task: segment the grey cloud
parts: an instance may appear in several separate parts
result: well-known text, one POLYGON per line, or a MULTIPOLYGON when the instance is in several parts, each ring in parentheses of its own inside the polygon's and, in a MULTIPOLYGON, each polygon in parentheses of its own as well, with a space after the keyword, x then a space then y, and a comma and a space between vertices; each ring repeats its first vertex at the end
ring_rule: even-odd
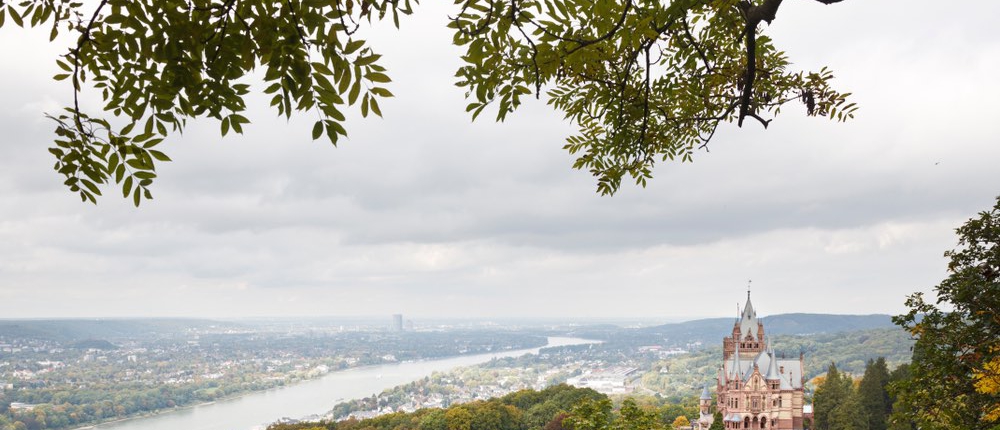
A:
POLYGON ((930 8, 895 2, 855 2, 815 9, 810 2, 788 3, 772 29, 776 39, 802 67, 829 64, 839 75, 838 84, 855 91, 862 108, 857 119, 844 125, 805 116, 792 106, 766 132, 755 125, 721 130, 709 153, 697 152, 694 164, 661 164, 647 190, 628 185, 615 197, 597 197, 589 173, 571 170, 572 158, 559 148, 572 127, 539 101, 532 101, 505 124, 468 120, 460 90, 452 86, 456 55, 442 21, 444 6, 424 6, 402 31, 371 35, 390 63, 397 98, 383 104, 384 120, 349 118, 350 137, 336 148, 309 140, 310 114, 285 122, 254 99, 247 136, 219 138, 217 122, 200 120, 164 146, 175 162, 161 165, 154 200, 136 210, 111 187, 99 206, 83 205, 63 187, 46 152, 52 125, 23 108, 66 97, 66 90, 35 70, 52 66, 46 53, 27 56, 23 64, 0 71, 8 103, 0 111, 0 311, 7 315, 80 315, 74 304, 87 304, 90 314, 130 314, 139 302, 148 311, 166 315, 315 314, 339 312, 492 315, 554 313, 561 315, 728 315, 728 309, 703 298, 737 296, 746 278, 753 277, 771 311, 891 312, 899 309, 904 293, 928 288, 943 276, 942 251, 954 245, 953 227, 989 205, 998 192, 995 100, 1000 86, 992 77, 1000 44, 986 31, 998 6, 985 1, 968 6, 978 13, 953 19, 941 18, 930 8), (855 30, 830 37, 827 26, 842 27, 848 21, 855 30), (941 35, 927 33, 931 18, 941 35), (51 303, 51 295, 66 297, 66 303, 51 303), (862 290, 871 303, 855 303, 862 290))

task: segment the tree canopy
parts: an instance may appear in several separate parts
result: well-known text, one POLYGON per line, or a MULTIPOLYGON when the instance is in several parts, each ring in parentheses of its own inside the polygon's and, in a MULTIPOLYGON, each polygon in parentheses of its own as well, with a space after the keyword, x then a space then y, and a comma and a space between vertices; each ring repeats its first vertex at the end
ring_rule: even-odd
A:
MULTIPOLYGON (((49 26, 52 40, 68 31, 73 42, 56 62, 62 71, 53 78, 67 81, 73 99, 62 112, 48 114, 55 123, 54 166, 70 190, 95 203, 104 185, 115 183, 136 205, 150 197, 157 163, 171 160, 160 144, 173 133, 183 132, 188 120, 205 117, 219 121, 222 134, 241 133, 247 122, 245 97, 255 91, 267 94, 279 115, 310 111, 319 115, 312 128, 312 139, 324 138, 335 144, 347 133, 345 113, 352 109, 381 116, 379 101, 391 96, 389 75, 375 49, 358 35, 359 28, 389 19, 398 28, 402 16, 412 13, 415 0, 98 0, 90 3, 71 0, 0 0, 0 25, 49 26), (86 112, 78 98, 84 91, 100 93, 103 113, 86 112)), ((578 157, 572 167, 591 171, 601 194, 614 194, 625 177, 644 186, 656 161, 690 161, 695 150, 707 147, 720 124, 753 121, 766 127, 787 102, 803 102, 808 114, 846 121, 857 108, 829 84, 834 75, 825 68, 815 72, 790 71, 788 59, 764 33, 764 25, 775 19, 782 0, 457 0, 450 22, 455 44, 465 49, 456 84, 465 90, 473 120, 489 107, 502 122, 528 97, 542 98, 575 124, 579 132, 567 138, 565 149, 578 157)), ((815 0, 827 4, 841 0, 815 0)))
POLYGON ((908 417, 898 417, 898 422, 909 417, 921 428, 942 429, 1000 429, 1000 308, 1000 196, 992 208, 969 220, 956 230, 959 237, 958 248, 944 253, 950 260, 948 266, 949 276, 935 288, 937 303, 927 302, 921 293, 913 294, 907 301, 909 313, 896 317, 896 322, 908 330, 916 340, 910 379, 896 384, 894 391, 905 408, 912 414, 908 417))

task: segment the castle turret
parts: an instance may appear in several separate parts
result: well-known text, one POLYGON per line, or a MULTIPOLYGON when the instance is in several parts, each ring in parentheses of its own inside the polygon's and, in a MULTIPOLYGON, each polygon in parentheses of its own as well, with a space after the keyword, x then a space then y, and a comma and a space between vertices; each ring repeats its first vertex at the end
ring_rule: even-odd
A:
POLYGON ((708 384, 705 384, 701 395, 699 400, 701 412, 703 413, 708 413, 709 409, 711 405, 712 398, 709 392, 708 388, 708 384))
POLYGON ((770 340, 768 340, 768 349, 767 353, 769 357, 769 363, 765 379, 771 389, 779 389, 780 385, 780 375, 777 364, 777 357, 773 349, 770 344, 770 340))
POLYGON ((699 400, 700 411, 699 418, 693 427, 699 429, 709 429, 714 421, 714 417, 711 411, 711 406, 712 398, 708 388, 708 384, 705 384, 699 400))

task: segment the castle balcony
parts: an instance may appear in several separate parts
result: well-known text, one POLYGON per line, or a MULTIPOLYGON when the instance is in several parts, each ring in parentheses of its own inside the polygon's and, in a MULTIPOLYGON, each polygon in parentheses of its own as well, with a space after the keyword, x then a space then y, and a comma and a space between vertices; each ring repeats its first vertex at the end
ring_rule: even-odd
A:
POLYGON ((762 412, 764 404, 763 399, 755 396, 751 398, 749 411, 753 414, 757 414, 762 412))

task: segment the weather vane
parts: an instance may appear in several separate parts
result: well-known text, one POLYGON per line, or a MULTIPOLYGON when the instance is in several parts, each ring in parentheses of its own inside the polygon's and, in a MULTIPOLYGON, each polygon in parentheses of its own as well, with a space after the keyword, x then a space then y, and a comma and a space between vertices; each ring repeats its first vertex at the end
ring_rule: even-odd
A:
POLYGON ((748 293, 748 301, 750 298, 751 286, 752 280, 750 279, 748 279, 747 291, 748 293))

